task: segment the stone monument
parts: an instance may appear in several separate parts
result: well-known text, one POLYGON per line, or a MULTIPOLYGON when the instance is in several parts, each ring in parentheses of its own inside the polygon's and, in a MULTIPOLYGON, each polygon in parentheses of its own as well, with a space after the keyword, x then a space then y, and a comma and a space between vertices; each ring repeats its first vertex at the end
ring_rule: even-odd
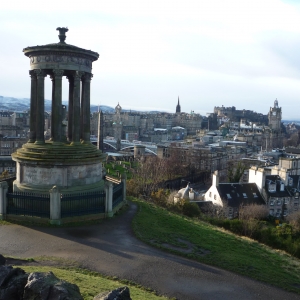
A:
POLYGON ((46 193, 55 185, 61 193, 74 193, 88 191, 98 191, 104 189, 103 168, 104 155, 90 141, 90 91, 92 75, 92 63, 98 59, 99 54, 95 52, 67 44, 65 41, 68 28, 58 27, 60 42, 41 46, 34 46, 23 49, 24 54, 30 58, 31 93, 30 100, 30 134, 28 142, 11 155, 17 166, 17 174, 14 183, 14 191, 46 193), (49 75, 52 81, 51 138, 46 141, 44 137, 44 80, 49 75), (62 80, 64 76, 69 80, 68 120, 67 131, 63 122, 62 93, 62 80))

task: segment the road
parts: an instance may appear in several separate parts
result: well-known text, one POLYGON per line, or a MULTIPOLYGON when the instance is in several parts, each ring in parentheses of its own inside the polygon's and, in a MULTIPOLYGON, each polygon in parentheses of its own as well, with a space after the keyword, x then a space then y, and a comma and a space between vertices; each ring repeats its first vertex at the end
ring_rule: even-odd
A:
POLYGON ((14 256, 24 258, 42 256, 50 256, 75 260, 84 267, 104 274, 130 280, 155 290, 160 294, 184 300, 202 300, 260 299, 289 300, 300 299, 298 295, 273 287, 239 275, 158 250, 147 245, 135 238, 131 228, 131 221, 137 209, 136 204, 130 204, 128 211, 114 218, 104 220, 101 224, 79 227, 50 228, 46 227, 28 227, 17 225, 0 225, 0 253, 7 256, 14 256))

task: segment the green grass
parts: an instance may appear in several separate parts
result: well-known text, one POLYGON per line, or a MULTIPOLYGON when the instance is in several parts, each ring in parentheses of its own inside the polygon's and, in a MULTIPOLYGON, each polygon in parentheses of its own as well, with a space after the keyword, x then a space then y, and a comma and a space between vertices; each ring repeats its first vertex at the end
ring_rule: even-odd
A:
POLYGON ((80 289, 81 294, 85 300, 92 300, 95 296, 101 292, 109 291, 119 287, 127 285, 129 287, 130 291, 131 298, 135 300, 143 300, 147 299, 151 300, 168 299, 168 298, 161 296, 157 296, 154 292, 149 289, 144 288, 132 282, 121 280, 117 278, 111 278, 103 276, 96 272, 92 272, 84 269, 74 268, 59 268, 51 266, 22 266, 20 267, 29 273, 32 272, 45 272, 52 271, 57 277, 61 279, 77 285, 80 289))
POLYGON ((138 204, 139 208, 138 212, 133 220, 133 229, 137 237, 149 244, 198 261, 250 277, 300 294, 300 261, 281 251, 275 250, 247 238, 240 237, 202 221, 190 219, 170 212, 164 209, 139 200, 133 200, 138 204), (190 252, 186 254, 187 243, 190 243, 190 252))
MULTIPOLYGON (((118 178, 117 177, 117 171, 119 171, 121 175, 122 174, 126 174, 127 179, 131 179, 132 177, 132 175, 130 171, 125 168, 123 168, 123 164, 130 166, 130 162, 128 162, 122 161, 122 163, 120 166, 119 162, 111 162, 107 163, 104 165, 107 171, 108 169, 109 171, 109 173, 106 173, 110 176, 118 178), (113 166, 114 164, 114 168, 113 166)), ((136 168, 136 164, 132 164, 132 168, 136 168)))

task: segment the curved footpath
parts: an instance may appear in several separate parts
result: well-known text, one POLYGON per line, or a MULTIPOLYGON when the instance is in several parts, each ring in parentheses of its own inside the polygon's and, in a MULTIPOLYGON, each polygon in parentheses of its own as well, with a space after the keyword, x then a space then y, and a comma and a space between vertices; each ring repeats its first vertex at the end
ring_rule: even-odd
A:
POLYGON ((166 296, 185 300, 224 299, 275 299, 286 300, 300 299, 300 296, 256 281, 239 275, 161 251, 147 245, 135 238, 131 228, 131 221, 137 209, 136 204, 130 204, 128 211, 117 217, 105 220, 101 224, 88 226, 64 228, 27 227, 16 225, 0 225, 0 254, 25 258, 40 256, 51 256, 70 259, 76 261, 86 268, 97 271, 103 274, 130 280, 153 289, 166 296))

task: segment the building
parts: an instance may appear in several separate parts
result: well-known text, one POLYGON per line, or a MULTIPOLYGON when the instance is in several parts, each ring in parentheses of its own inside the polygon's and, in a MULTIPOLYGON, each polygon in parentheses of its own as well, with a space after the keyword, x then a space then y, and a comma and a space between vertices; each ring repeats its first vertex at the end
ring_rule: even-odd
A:
MULTIPOLYGON (((103 113, 103 136, 113 136, 117 139, 138 140, 157 143, 162 141, 171 140, 174 135, 174 139, 183 139, 187 136, 195 136, 202 127, 203 125, 203 118, 200 114, 196 114, 192 111, 191 113, 182 113, 178 97, 178 103, 176 107, 176 113, 155 112, 151 113, 127 111, 123 111, 119 103, 118 104, 115 109, 115 113, 103 113), (165 130, 165 133, 157 132, 157 129, 165 130), (185 133, 182 135, 182 130, 185 133)), ((97 125, 97 112, 91 116, 91 134, 97 136, 98 132, 97 125)))
POLYGON ((238 216, 240 207, 254 204, 257 205, 264 205, 266 204, 258 189, 257 185, 254 183, 219 183, 219 175, 217 170, 213 175, 212 185, 205 194, 204 199, 206 201, 211 201, 214 206, 218 209, 218 206, 224 215, 229 218, 234 218, 238 216))
POLYGON ((256 183, 267 205, 269 210, 269 214, 275 217, 279 218, 283 218, 295 211, 299 210, 300 175, 293 175, 291 171, 282 167, 276 166, 272 168, 264 168, 252 167, 249 171, 249 182, 256 183))

